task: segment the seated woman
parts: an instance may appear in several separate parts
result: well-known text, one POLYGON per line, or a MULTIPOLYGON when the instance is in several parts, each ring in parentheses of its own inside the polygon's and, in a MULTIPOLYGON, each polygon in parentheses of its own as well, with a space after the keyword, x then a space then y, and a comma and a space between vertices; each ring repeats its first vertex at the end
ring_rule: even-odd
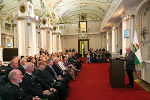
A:
MULTIPOLYGON (((64 66, 66 66, 68 68, 73 70, 73 72, 78 72, 81 71, 76 68, 75 67, 74 65, 69 63, 68 59, 68 55, 62 57, 63 59, 64 66)), ((76 74, 77 73, 75 73, 75 74, 76 74)))
POLYGON ((63 58, 61 57, 60 56, 58 64, 61 68, 61 69, 67 73, 69 73, 72 79, 75 80, 74 70, 72 68, 68 67, 65 66, 63 62, 63 58))
POLYGON ((88 51, 87 58, 86 59, 87 63, 90 63, 90 53, 88 51))

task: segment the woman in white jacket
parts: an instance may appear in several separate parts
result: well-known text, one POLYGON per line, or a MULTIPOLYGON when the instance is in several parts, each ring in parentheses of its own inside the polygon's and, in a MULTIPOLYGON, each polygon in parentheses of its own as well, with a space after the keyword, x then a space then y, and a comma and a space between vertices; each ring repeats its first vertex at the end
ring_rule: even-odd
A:
POLYGON ((74 81, 75 79, 74 70, 71 68, 69 68, 64 65, 62 57, 59 57, 59 61, 58 64, 61 68, 61 69, 67 73, 69 73, 74 81))

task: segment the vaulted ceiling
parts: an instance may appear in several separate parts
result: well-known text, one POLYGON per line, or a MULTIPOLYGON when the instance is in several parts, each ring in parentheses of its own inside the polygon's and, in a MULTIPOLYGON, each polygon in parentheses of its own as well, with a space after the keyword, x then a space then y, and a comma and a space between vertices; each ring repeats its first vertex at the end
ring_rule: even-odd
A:
POLYGON ((6 19, 11 17, 14 11, 15 13, 18 9, 18 5, 19 7, 20 2, 25 1, 30 1, 33 3, 34 7, 35 15, 40 16, 47 16, 51 17, 54 22, 57 23, 75 23, 79 21, 79 20, 94 21, 102 21, 109 6, 112 1, 113 0, 3 0, 3 1, 0 5, 0 17, 6 19))

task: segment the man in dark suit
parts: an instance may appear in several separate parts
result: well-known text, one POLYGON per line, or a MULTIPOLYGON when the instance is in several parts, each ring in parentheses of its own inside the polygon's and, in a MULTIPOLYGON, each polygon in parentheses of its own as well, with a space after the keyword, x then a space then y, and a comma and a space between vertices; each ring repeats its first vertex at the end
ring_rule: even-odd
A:
POLYGON ((35 73, 36 77, 40 83, 43 88, 43 89, 47 90, 45 89, 50 89, 50 90, 55 88, 56 89, 58 90, 59 98, 59 100, 65 100, 66 98, 66 94, 67 96, 66 91, 64 85, 60 83, 61 84, 57 84, 56 80, 55 80, 51 77, 52 75, 48 73, 45 69, 45 65, 46 65, 43 61, 39 61, 37 65, 38 65, 38 68, 36 72, 35 73))
POLYGON ((25 57, 20 60, 20 65, 18 67, 20 71, 21 69, 21 71, 24 76, 25 72, 24 66, 27 61, 25 57))
POLYGON ((133 72, 135 68, 135 56, 134 52, 131 51, 131 48, 126 48, 126 53, 125 57, 126 65, 126 69, 129 80, 129 84, 127 86, 128 88, 132 88, 134 84, 133 72))
POLYGON ((94 51, 92 51, 92 53, 90 55, 92 62, 92 63, 96 62, 96 55, 94 51))
POLYGON ((22 81, 23 76, 20 70, 15 69, 15 70, 10 71, 10 72, 8 76, 8 77, 10 81, 9 83, 5 85, 2 89, 2 93, 1 94, 2 100, 40 100, 40 98, 37 98, 27 94, 23 91, 22 87, 19 86, 19 83, 23 82, 22 81))
MULTIPOLYGON (((53 77, 54 80, 56 80, 56 82, 55 82, 56 83, 56 82, 61 82, 62 83, 62 85, 65 85, 66 90, 69 91, 69 86, 68 86, 69 81, 71 79, 65 78, 64 76, 63 73, 61 73, 61 71, 56 72, 55 70, 60 70, 55 62, 55 65, 53 64, 53 59, 49 59, 47 60, 47 65, 45 70, 53 77), (60 73, 59 75, 58 73, 60 73), (56 68, 53 67, 56 67, 56 68), (54 65, 54 66, 53 65, 54 65), (57 68, 57 69, 56 68, 57 68), (67 90, 68 89, 68 90, 67 90)), ((56 59, 55 59, 56 60, 56 59)))
POLYGON ((32 73, 34 71, 34 67, 33 63, 29 63, 31 62, 25 64, 25 69, 26 73, 24 75, 22 83, 19 85, 23 86, 23 89, 29 94, 33 96, 37 96, 41 98, 48 98, 48 100, 57 100, 57 97, 55 95, 55 90, 51 91, 53 90, 47 90, 49 89, 45 90, 45 89, 41 87, 40 83, 38 82, 36 78, 32 73))
POLYGON ((18 69, 18 60, 16 59, 17 60, 12 60, 10 64, 10 65, 6 71, 5 75, 6 79, 6 82, 9 82, 8 75, 10 71, 14 69, 18 69))

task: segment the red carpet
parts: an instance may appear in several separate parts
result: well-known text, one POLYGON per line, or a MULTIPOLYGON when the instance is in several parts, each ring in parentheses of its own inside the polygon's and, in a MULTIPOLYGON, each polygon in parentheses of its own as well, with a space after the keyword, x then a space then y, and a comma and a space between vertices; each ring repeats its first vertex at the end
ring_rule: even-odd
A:
MULTIPOLYGON (((129 88, 115 89, 111 88, 110 84, 109 83, 109 65, 108 63, 105 63, 101 64, 84 64, 82 65, 82 69, 80 73, 78 75, 76 81, 71 81, 69 85, 71 89, 70 93, 69 94, 69 98, 68 96, 67 100, 150 100, 150 93, 149 93, 140 87, 135 83, 134 86, 134 88, 128 89, 129 88)), ((127 78, 126 80, 126 85, 127 83, 127 78)))

